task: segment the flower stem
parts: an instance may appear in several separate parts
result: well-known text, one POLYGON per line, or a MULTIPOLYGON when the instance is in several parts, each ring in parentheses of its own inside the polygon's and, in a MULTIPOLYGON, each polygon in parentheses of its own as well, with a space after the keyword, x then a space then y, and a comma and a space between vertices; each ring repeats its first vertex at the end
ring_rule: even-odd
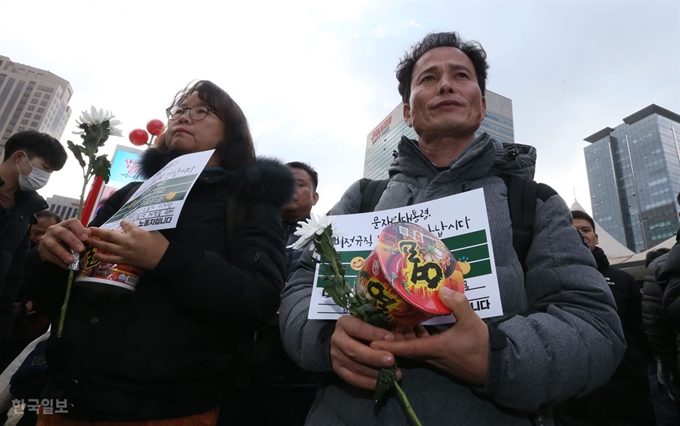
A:
POLYGON ((395 388, 400 399, 411 419, 416 426, 422 426, 421 422, 420 422, 407 397, 399 385, 396 380, 393 383, 394 388, 395 388))
POLYGON ((62 334, 65 318, 70 298, 71 288, 74 276, 74 270, 70 268, 67 284, 66 291, 63 303, 61 308, 60 315, 57 332, 57 337, 60 338, 62 334))
MULTIPOLYGON (((59 322, 58 321, 57 337, 60 338, 62 333, 71 293, 72 285, 74 278, 74 270, 70 268, 66 288, 66 292, 64 297, 64 301, 61 308, 59 322)), ((77 219, 80 221, 82 218, 82 212, 84 201, 84 196, 87 185, 91 177, 88 168, 88 176, 85 176, 81 190, 79 206, 77 214, 77 219)))

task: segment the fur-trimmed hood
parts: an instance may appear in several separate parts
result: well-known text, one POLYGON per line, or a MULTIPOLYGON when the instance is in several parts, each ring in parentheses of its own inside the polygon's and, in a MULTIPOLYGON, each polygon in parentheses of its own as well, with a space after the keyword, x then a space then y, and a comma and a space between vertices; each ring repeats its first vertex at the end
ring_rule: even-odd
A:
MULTIPOLYGON (((259 157, 256 161, 238 169, 228 170, 221 169, 203 171, 203 175, 210 174, 207 180, 227 178, 233 182, 233 188, 241 192, 243 197, 251 201, 269 203, 279 208, 288 203, 293 197, 295 190, 295 178, 289 167, 276 158, 259 157)), ((180 155, 175 151, 161 152, 155 148, 150 148, 143 154, 140 164, 139 176, 146 179, 152 176, 160 170, 168 163, 180 155)))

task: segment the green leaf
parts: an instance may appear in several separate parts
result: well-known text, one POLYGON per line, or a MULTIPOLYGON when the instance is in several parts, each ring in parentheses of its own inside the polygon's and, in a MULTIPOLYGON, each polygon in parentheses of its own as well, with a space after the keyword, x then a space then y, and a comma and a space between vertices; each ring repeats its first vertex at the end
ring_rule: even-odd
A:
POLYGON ((80 147, 75 145, 72 141, 68 140, 67 145, 69 149, 73 154, 76 159, 79 163, 81 167, 81 168, 85 168, 86 164, 79 149, 80 147))
POLYGON ((396 375, 397 367, 396 363, 390 368, 381 368, 378 379, 374 393, 374 401, 376 404, 379 403, 387 392, 394 387, 394 383, 396 382, 396 375))
POLYGON ((108 182, 110 177, 110 173, 111 163, 107 158, 106 154, 99 156, 95 159, 93 167, 94 175, 102 178, 106 184, 108 182))
POLYGON ((97 152, 101 139, 105 136, 100 125, 96 125, 89 127, 89 131, 86 130, 86 134, 84 138, 83 144, 87 150, 88 154, 93 157, 97 152))

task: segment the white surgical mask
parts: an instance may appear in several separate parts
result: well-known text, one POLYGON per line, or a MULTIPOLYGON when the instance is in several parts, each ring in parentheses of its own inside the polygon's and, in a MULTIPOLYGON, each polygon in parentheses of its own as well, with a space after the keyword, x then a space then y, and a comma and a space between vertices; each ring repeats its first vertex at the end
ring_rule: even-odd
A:
POLYGON ((32 169, 28 176, 23 176, 17 164, 17 168, 19 171, 19 186, 21 190, 26 191, 35 191, 39 189, 44 187, 48 182, 50 175, 51 174, 37 167, 33 166, 26 155, 26 159, 32 169))

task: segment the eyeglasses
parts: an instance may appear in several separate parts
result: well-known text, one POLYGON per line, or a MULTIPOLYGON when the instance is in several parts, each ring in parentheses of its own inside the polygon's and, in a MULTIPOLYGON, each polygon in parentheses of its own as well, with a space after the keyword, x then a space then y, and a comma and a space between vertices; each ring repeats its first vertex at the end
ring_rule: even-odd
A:
POLYGON ((188 111, 189 117, 194 121, 200 121, 206 118, 209 113, 215 114, 219 118, 221 118, 215 111, 204 105, 191 107, 185 107, 174 105, 166 109, 166 113, 167 117, 170 121, 176 121, 188 111))

